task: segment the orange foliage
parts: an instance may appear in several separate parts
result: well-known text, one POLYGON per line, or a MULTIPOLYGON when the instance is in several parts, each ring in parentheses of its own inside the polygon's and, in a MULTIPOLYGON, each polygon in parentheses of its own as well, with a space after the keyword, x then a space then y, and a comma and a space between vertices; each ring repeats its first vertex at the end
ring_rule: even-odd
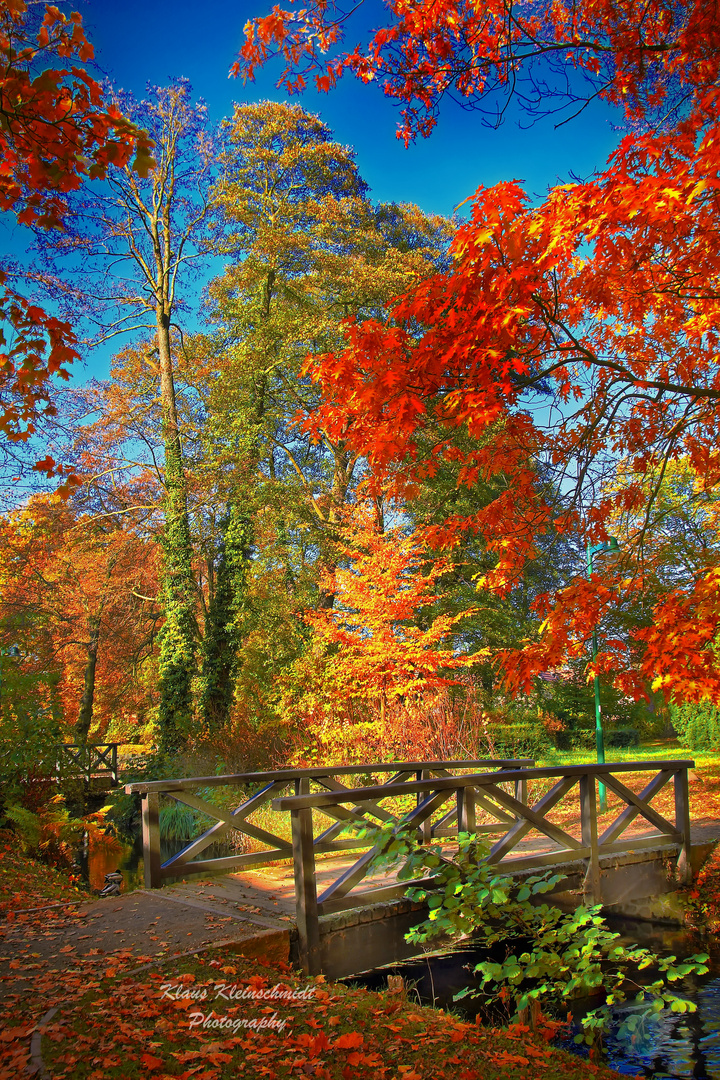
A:
POLYGON ((104 528, 73 513, 70 507, 55 497, 37 497, 26 509, 0 521, 0 618, 6 643, 20 645, 22 674, 48 678, 57 686, 56 704, 60 706, 68 728, 77 721, 91 648, 96 650, 94 735, 103 736, 111 721, 141 717, 151 704, 142 677, 142 666, 152 651, 152 633, 157 616, 147 598, 157 590, 158 553, 155 546, 122 529, 104 528))
POLYGON ((361 81, 380 83, 386 95, 403 105, 403 123, 398 133, 405 141, 432 132, 442 98, 448 94, 475 106, 484 106, 495 121, 501 118, 502 101, 518 93, 526 109, 554 111, 566 104, 581 112, 580 102, 600 96, 622 108, 631 117, 674 104, 678 93, 701 92, 717 83, 720 51, 720 31, 714 6, 693 0, 678 5, 667 0, 585 0, 581 6, 541 0, 519 7, 508 0, 489 0, 481 5, 452 0, 388 0, 383 24, 351 51, 342 49, 346 33, 365 37, 365 27, 354 30, 352 20, 363 2, 344 5, 341 0, 311 0, 297 9, 274 6, 270 14, 252 19, 245 25, 245 41, 232 73, 251 79, 268 58, 281 54, 285 64, 279 81, 290 93, 301 91, 312 76, 318 90, 329 91, 347 71, 361 81))
POLYGON ((477 657, 457 654, 446 646, 457 623, 472 611, 459 615, 437 615, 429 620, 420 615, 440 598, 432 591, 450 567, 444 560, 430 561, 417 535, 406 535, 400 527, 381 532, 372 509, 361 504, 348 513, 341 552, 350 565, 325 575, 320 587, 335 596, 335 606, 307 611, 304 618, 313 627, 316 637, 328 647, 338 646, 335 680, 349 698, 375 698, 383 702, 390 698, 416 697, 456 681, 449 673, 472 664, 477 657))
POLYGON ((419 535, 409 534, 400 526, 384 531, 379 527, 372 504, 360 504, 345 513, 343 539, 337 554, 346 565, 324 572, 320 581, 321 595, 333 597, 333 606, 307 610, 303 616, 314 632, 311 647, 279 681, 281 712, 301 721, 302 759, 307 759, 308 737, 323 760, 367 760, 427 751, 430 742, 438 746, 457 746, 466 736, 460 734, 463 724, 445 702, 435 709, 439 692, 463 681, 459 675, 478 659, 450 646, 458 623, 473 611, 457 615, 433 614, 438 585, 449 567, 445 560, 431 558, 419 535))
MULTIPOLYGON (((144 173, 153 163, 147 136, 125 119, 113 105, 104 105, 101 88, 77 62, 92 59, 93 51, 84 35, 80 14, 65 15, 48 4, 42 24, 34 34, 27 26, 28 9, 24 0, 0 0, 0 127, 0 210, 12 212, 20 223, 46 229, 61 227, 65 211, 64 194, 79 187, 85 179, 103 178, 110 164, 123 165, 135 153, 135 168, 144 173), (56 57, 70 66, 51 68, 48 62, 56 57)), ((0 319, 12 329, 12 339, 0 330, 0 431, 8 440, 25 441, 34 433, 34 420, 41 415, 54 415, 50 381, 52 375, 68 378, 67 365, 77 358, 76 339, 69 325, 48 315, 9 286, 7 274, 0 267, 0 319)), ((61 471, 48 456, 34 467, 49 476, 61 471)))
MULTIPOLYGON (((366 454, 377 474, 394 467, 405 486, 433 470, 433 461, 420 461, 418 448, 429 417, 447 433, 432 453, 462 462, 461 484, 503 477, 502 494, 470 519, 448 519, 435 533, 436 544, 452 543, 461 528, 477 531, 496 558, 496 568, 479 584, 495 591, 509 590, 532 555, 534 537, 543 530, 578 531, 592 541, 606 539, 609 520, 626 512, 642 519, 655 495, 652 481, 671 462, 685 459, 709 489, 720 481, 720 364, 720 268, 715 224, 720 218, 720 184, 711 179, 720 171, 720 92, 703 96, 692 118, 665 134, 625 139, 602 174, 585 183, 554 189, 541 206, 532 209, 517 184, 504 184, 476 193, 471 220, 460 228, 453 244, 453 269, 428 280, 396 305, 391 324, 367 323, 348 327, 346 352, 322 358, 313 369, 328 399, 314 423, 330 433, 341 430, 355 451, 366 454), (561 515, 538 486, 535 459, 543 455, 559 487, 571 476, 577 493, 575 503, 561 515), (478 442, 463 455, 452 441, 456 428, 467 430, 478 442), (556 416, 553 425, 534 423, 529 409, 535 394, 539 417, 556 416), (605 485, 622 462, 623 483, 605 485)), ((625 688, 640 693, 647 678, 674 692, 696 696, 717 693, 711 642, 720 613, 715 587, 699 584, 703 602, 669 600, 658 615, 665 631, 673 619, 673 634, 634 634, 635 647, 649 646, 632 673, 627 670, 631 641, 616 643, 599 662, 625 688), (682 637, 684 662, 675 646, 682 637)), ((543 637, 519 655, 502 654, 512 685, 526 685, 531 676, 587 649, 592 628, 607 608, 634 596, 642 582, 602 570, 590 583, 579 580, 537 604, 545 620, 543 637)))

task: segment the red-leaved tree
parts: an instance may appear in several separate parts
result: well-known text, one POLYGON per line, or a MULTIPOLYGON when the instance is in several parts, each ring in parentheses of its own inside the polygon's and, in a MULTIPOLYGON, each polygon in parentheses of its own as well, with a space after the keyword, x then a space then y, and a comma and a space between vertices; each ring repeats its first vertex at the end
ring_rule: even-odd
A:
MULTIPOLYGON (((113 105, 104 103, 100 86, 81 65, 94 56, 77 13, 66 16, 49 4, 40 24, 23 0, 0 0, 0 209, 11 212, 20 223, 46 229, 60 228, 65 214, 65 195, 86 181, 104 177, 109 164, 122 164, 134 157, 134 167, 143 174, 153 165, 149 138, 121 115, 113 105)), ((0 432, 10 442, 25 442, 32 437, 39 416, 53 416, 52 378, 68 378, 68 366, 77 358, 76 339, 71 326, 35 305, 14 286, 7 265, 0 265, 0 432)), ((52 476, 56 463, 48 456, 36 463, 35 468, 52 476)))

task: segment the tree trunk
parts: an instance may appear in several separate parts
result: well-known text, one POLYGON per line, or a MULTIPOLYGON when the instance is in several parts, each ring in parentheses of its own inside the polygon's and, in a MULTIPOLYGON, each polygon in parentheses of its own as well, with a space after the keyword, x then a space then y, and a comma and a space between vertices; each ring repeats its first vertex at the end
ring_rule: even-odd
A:
POLYGON ((86 743, 92 722, 95 688, 95 680, 101 624, 101 613, 89 618, 88 623, 90 634, 87 646, 87 661, 84 674, 84 688, 77 721, 75 727, 75 732, 78 743, 86 743))

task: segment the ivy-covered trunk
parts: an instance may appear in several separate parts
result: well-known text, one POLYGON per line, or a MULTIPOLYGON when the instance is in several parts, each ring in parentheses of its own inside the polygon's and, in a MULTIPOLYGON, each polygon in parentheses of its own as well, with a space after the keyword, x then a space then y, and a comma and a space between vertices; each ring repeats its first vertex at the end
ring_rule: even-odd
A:
POLYGON ((217 730, 228 722, 233 702, 239 650, 242 637, 242 621, 248 605, 248 566, 253 537, 252 519, 235 506, 230 506, 223 522, 223 538, 215 581, 215 588, 210 601, 204 639, 204 652, 201 680, 200 709, 206 729, 211 732, 217 730))
POLYGON ((193 718, 192 681, 194 672, 196 631, 195 604, 195 585, 192 569, 192 551, 187 506, 187 492, 176 406, 169 328, 169 315, 159 310, 157 319, 161 380, 161 395, 165 457, 165 489, 164 498, 165 526, 163 539, 164 559, 161 596, 164 615, 164 623, 159 636, 159 693, 158 722, 160 730, 160 750, 174 751, 182 745, 191 731, 193 718))

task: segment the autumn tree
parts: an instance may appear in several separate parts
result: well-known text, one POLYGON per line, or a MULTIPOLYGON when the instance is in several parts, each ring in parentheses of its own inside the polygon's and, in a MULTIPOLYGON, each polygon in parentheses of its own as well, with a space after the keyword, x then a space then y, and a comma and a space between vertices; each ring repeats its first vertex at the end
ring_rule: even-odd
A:
MULTIPOLYGON (((110 165, 125 166, 136 175, 145 175, 152 162, 148 137, 124 116, 114 104, 105 104, 100 86, 82 66, 94 53, 84 34, 80 14, 64 15, 55 7, 47 5, 41 22, 22 0, 4 0, 0 5, 0 54, 3 60, 0 81, 0 209, 13 214, 19 223, 54 233, 66 222, 68 193, 95 179, 105 176, 110 165)), ((68 366, 78 357, 76 337, 70 324, 46 312, 19 291, 13 279, 22 276, 5 261, 0 271, 0 430, 9 444, 23 444, 32 437, 38 420, 54 414, 52 378, 68 378, 68 366)), ((38 471, 52 476, 56 464, 47 456, 35 466, 38 471)))
MULTIPOLYGON (((224 558, 235 542, 228 537, 217 545, 218 579, 234 566, 233 606, 244 610, 245 635, 252 629, 248 603, 240 600, 254 576, 277 573, 277 587, 289 606, 302 607, 316 586, 319 565, 329 566, 334 562, 333 533, 356 482, 358 466, 341 439, 313 441, 298 430, 297 418, 313 413, 318 403, 317 389, 302 370, 308 351, 316 354, 340 341, 341 322, 347 315, 378 311, 386 299, 433 270, 443 259, 448 223, 409 206, 372 206, 350 149, 339 145, 320 119, 295 106, 267 102, 237 107, 224 129, 221 179, 214 191, 226 225, 222 250, 228 261, 224 275, 209 286, 215 336, 194 342, 199 389, 207 419, 204 435, 217 493, 213 501, 228 507, 224 520, 235 529, 242 523, 244 549, 250 552, 256 529, 263 539, 254 543, 254 570, 224 558)), ((212 596, 206 624, 205 648, 218 649, 222 637, 213 621, 218 608, 212 596)), ((202 700, 227 698, 226 684, 211 693, 205 682, 214 667, 208 663, 202 676, 202 700)), ((238 625, 225 622, 232 652, 239 647, 238 625)), ((319 604, 332 606, 333 595, 320 588, 319 604)))
POLYGON ((346 722, 354 704, 359 720, 347 730, 352 740, 361 740, 375 724, 379 743, 394 744, 403 733, 391 729, 398 719, 388 711, 393 704, 429 705, 436 691, 457 682, 457 674, 478 660, 461 642, 457 624, 475 613, 472 609, 453 615, 439 612, 436 606, 442 591, 442 578, 453 568, 446 559, 432 558, 420 535, 400 525, 385 526, 379 518, 375 497, 348 507, 343 514, 343 540, 338 544, 337 563, 324 586, 336 595, 333 607, 307 608, 303 617, 314 633, 310 649, 279 679, 285 716, 303 715, 303 733, 327 742, 331 732, 346 722))
POLYGON ((141 180, 127 166, 109 170, 105 185, 84 196, 75 206, 74 224, 51 245, 43 244, 47 268, 42 280, 57 301, 80 308, 97 341, 132 332, 152 332, 152 343, 146 350, 146 363, 154 375, 160 404, 163 477, 165 569, 162 600, 165 617, 160 639, 160 691, 159 718, 162 746, 172 749, 189 732, 192 721, 192 682, 197 633, 196 616, 197 594, 193 572, 186 478, 175 388, 178 342, 175 320, 187 302, 189 274, 206 254, 211 213, 210 186, 214 171, 214 148, 204 105, 192 103, 189 83, 178 79, 167 88, 150 88, 148 99, 138 103, 128 95, 118 95, 124 111, 150 130, 155 143, 157 164, 149 179, 141 180))
MULTIPOLYGON (((536 536, 551 529, 579 533, 584 541, 605 540, 611 516, 625 507, 651 520, 657 479, 675 461, 687 460, 711 489, 718 481, 717 249, 718 23, 707 5, 640 5, 630 2, 572 10, 538 2, 521 13, 502 4, 476 13, 450 4, 391 9, 391 25, 379 31, 369 49, 333 58, 339 34, 335 7, 309 9, 292 22, 281 10, 248 26, 243 62, 248 73, 278 45, 293 66, 330 64, 319 73, 324 87, 345 68, 379 80, 406 105, 405 134, 430 131, 440 97, 452 87, 469 100, 492 106, 494 90, 511 93, 532 64, 552 54, 576 104, 583 101, 574 72, 587 76, 591 92, 620 107, 633 134, 624 139, 604 169, 588 180, 552 189, 541 205, 534 205, 519 185, 506 183, 475 193, 470 219, 455 236, 451 271, 420 284, 382 320, 349 328, 346 350, 319 363, 315 372, 332 404, 316 419, 327 431, 335 421, 349 444, 381 470, 393 466, 412 485, 419 437, 431 419, 449 432, 437 455, 455 454, 450 433, 460 425, 483 444, 465 454, 461 484, 506 476, 507 490, 465 522, 449 516, 436 535, 445 544, 469 526, 484 537, 497 562, 482 584, 501 593, 510 590, 536 551, 536 536), (532 459, 542 459, 556 489, 574 497, 560 514, 537 487, 532 459), (613 483, 621 464, 623 484, 613 483)), ((657 604, 651 626, 605 644, 596 666, 628 691, 643 693, 648 680, 668 693, 717 696, 720 690, 713 644, 720 624, 714 566, 657 604)), ((567 587, 537 599, 538 631, 523 650, 501 655, 511 687, 528 686, 533 674, 587 652, 592 631, 609 607, 628 602, 639 583, 621 560, 611 560, 588 580, 579 575, 567 587)), ((635 533, 641 547, 646 529, 635 533)))
POLYGON ((229 354, 231 367, 218 356, 217 386, 225 397, 232 386, 238 389, 234 442, 256 439, 258 449, 273 469, 292 472, 303 489, 313 518, 322 527, 331 526, 352 488, 354 462, 340 441, 321 440, 321 451, 307 457, 307 443, 297 446, 296 415, 311 414, 318 404, 317 390, 301 370, 308 352, 318 355, 339 341, 343 318, 374 313, 412 282, 427 276, 442 260, 450 229, 446 220, 425 215, 412 206, 372 206, 350 150, 338 144, 325 124, 299 107, 267 103, 238 107, 225 132, 224 171, 215 195, 228 224, 223 251, 233 259, 225 274, 210 286, 215 318, 223 329, 222 346, 229 354), (324 494, 314 499, 319 483, 324 494))
POLYGON ((160 615, 149 594, 157 588, 157 547, 120 520, 100 519, 77 513, 73 506, 54 495, 33 498, 28 505, 3 519, 0 537, 3 571, 0 583, 0 624, 4 640, 10 640, 20 648, 19 670, 28 678, 52 688, 52 696, 36 705, 52 711, 64 724, 66 741, 86 741, 91 730, 102 733, 120 712, 142 714, 148 710, 149 700, 141 689, 143 664, 152 653, 153 630, 160 615))

